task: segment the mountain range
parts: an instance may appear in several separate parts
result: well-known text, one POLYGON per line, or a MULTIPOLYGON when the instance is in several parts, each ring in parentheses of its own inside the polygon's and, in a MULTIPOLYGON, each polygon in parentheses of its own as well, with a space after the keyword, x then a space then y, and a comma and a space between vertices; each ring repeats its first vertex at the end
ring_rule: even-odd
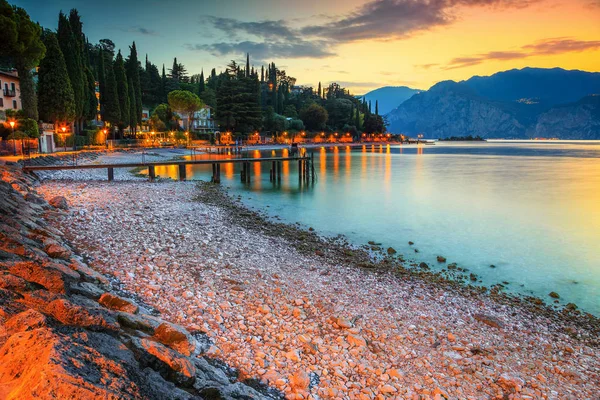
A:
POLYGON ((536 137, 570 139, 600 139, 600 74, 576 70, 529 68, 501 72, 486 77, 476 76, 462 82, 448 81, 440 82, 426 91, 417 91, 409 99, 399 99, 398 106, 386 114, 389 132, 411 135, 423 134, 426 138, 441 138, 455 136, 480 136, 484 138, 532 138, 536 137))

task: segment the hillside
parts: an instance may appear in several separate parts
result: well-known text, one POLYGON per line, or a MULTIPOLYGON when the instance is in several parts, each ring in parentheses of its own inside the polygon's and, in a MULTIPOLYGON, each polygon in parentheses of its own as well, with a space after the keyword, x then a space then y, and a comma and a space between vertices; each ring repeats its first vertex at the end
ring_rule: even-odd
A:
POLYGON ((508 138, 553 137, 573 139, 600 139, 597 124, 598 97, 592 95, 600 92, 600 74, 580 71, 568 71, 556 68, 548 70, 529 68, 498 73, 488 77, 475 77, 461 82, 447 81, 436 84, 428 91, 416 94, 387 115, 389 132, 412 135, 423 134, 429 138, 472 135, 479 135, 485 138, 508 138))
POLYGON ((371 101, 374 108, 375 106, 375 102, 378 101, 380 115, 384 115, 388 113, 408 99, 412 97, 415 94, 420 92, 420 90, 414 89, 404 86, 386 86, 372 91, 364 95, 367 101, 371 101))

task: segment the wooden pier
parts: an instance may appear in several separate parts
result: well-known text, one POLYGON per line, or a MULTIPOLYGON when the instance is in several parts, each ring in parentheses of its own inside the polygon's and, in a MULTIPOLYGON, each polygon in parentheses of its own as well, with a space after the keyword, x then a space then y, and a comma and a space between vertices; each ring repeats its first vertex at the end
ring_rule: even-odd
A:
POLYGON ((179 181, 187 180, 186 165, 212 165, 212 174, 211 181, 215 183, 220 183, 221 179, 221 164, 242 164, 241 181, 245 183, 250 183, 250 165, 253 163, 271 163, 270 178, 271 182, 281 182, 282 163, 287 162, 298 161, 299 169, 299 181, 306 183, 315 182, 315 172, 313 162, 313 157, 303 156, 288 157, 250 158, 241 158, 210 160, 180 160, 156 162, 126 163, 104 164, 64 165, 40 166, 24 166, 23 171, 27 172, 61 170, 94 169, 107 169, 108 181, 114 181, 114 168, 148 168, 148 173, 150 181, 154 181, 156 177, 156 167, 161 166, 178 166, 179 176, 179 181))

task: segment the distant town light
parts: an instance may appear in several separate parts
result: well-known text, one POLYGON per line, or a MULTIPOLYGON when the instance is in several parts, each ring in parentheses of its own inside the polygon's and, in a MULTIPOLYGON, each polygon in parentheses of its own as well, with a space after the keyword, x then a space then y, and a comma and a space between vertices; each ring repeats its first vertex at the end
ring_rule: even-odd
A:
POLYGON ((12 129, 13 127, 14 129, 15 123, 15 121, 10 121, 9 123, 12 129))

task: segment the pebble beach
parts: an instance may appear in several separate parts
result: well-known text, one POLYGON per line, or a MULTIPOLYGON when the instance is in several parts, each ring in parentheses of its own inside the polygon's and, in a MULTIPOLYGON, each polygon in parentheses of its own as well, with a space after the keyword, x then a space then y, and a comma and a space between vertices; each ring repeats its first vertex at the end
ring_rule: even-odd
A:
MULTIPOLYGON (((242 377, 258 380, 279 390, 289 399, 597 399, 600 393, 600 352, 584 326, 565 324, 517 305, 499 302, 483 293, 472 295, 415 275, 399 275, 390 269, 360 268, 337 257, 323 257, 327 241, 319 251, 303 251, 284 235, 269 234, 237 221, 228 208, 202 198, 208 193, 206 184, 162 180, 152 183, 125 170, 117 170, 116 182, 105 182, 104 170, 85 172, 67 171, 39 173, 44 180, 37 190, 47 198, 65 195, 70 209, 53 217, 51 222, 94 269, 113 278, 115 284, 147 306, 158 310, 164 319, 207 334, 211 339, 206 355, 223 360, 240 371, 242 377)), ((120 162, 136 156, 125 153, 100 157, 99 162, 118 157, 120 162)))

